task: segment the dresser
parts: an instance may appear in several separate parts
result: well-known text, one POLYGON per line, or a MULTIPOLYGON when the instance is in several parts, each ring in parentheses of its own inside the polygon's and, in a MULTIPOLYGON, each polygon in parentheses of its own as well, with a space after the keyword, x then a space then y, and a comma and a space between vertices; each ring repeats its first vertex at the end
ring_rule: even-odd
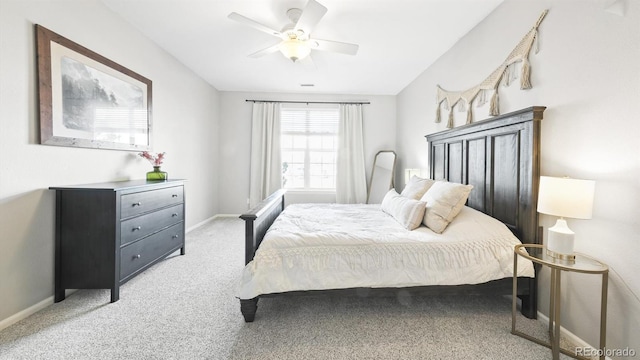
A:
POLYGON ((185 199, 184 180, 152 181, 135 180, 50 188, 56 192, 55 253, 55 302, 65 300, 65 289, 111 289, 111 303, 119 300, 119 287, 146 269, 178 250, 185 255, 185 199))

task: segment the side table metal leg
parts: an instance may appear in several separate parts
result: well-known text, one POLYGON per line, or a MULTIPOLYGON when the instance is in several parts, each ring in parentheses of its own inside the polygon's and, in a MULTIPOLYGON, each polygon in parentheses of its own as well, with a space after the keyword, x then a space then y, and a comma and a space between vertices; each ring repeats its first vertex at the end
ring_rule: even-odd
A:
POLYGON ((555 278, 556 274, 556 270, 552 268, 550 271, 550 288, 549 311, 549 331, 548 329, 550 343, 552 344, 553 335, 553 331, 555 308, 555 302, 556 280, 555 278))
POLYGON ((608 286, 608 272, 604 272, 602 276, 602 287, 601 302, 600 335, 600 349, 602 350, 600 358, 601 360, 605 360, 606 336, 607 308, 608 286))
POLYGON ((554 277, 555 279, 555 289, 554 293, 555 297, 554 302, 554 326, 555 328, 552 340, 552 351, 554 360, 558 360, 560 352, 560 329, 561 307, 561 271, 556 269, 552 270, 556 273, 554 277))
POLYGON ((512 287, 512 334, 515 334, 516 328, 516 321, 517 301, 517 280, 518 282, 517 273, 517 260, 518 254, 514 252, 514 269, 512 287))

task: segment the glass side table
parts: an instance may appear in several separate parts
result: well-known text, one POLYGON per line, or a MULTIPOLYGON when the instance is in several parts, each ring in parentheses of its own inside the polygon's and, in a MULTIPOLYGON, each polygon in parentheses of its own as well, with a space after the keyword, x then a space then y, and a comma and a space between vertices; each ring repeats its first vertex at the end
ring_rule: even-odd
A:
POLYGON ((551 349, 554 360, 558 360, 561 353, 576 359, 591 359, 571 352, 560 347, 560 330, 561 276, 562 271, 602 275, 601 307, 600 320, 600 346, 601 354, 600 359, 605 359, 606 333, 607 294, 608 282, 608 273, 609 269, 607 265, 591 257, 581 254, 575 254, 575 260, 564 260, 555 258, 546 254, 546 250, 543 245, 531 244, 515 245, 514 252, 514 266, 512 312, 512 334, 517 335, 551 349), (516 330, 517 274, 517 266, 518 256, 521 256, 543 266, 549 267, 551 271, 550 284, 549 327, 549 343, 516 330))

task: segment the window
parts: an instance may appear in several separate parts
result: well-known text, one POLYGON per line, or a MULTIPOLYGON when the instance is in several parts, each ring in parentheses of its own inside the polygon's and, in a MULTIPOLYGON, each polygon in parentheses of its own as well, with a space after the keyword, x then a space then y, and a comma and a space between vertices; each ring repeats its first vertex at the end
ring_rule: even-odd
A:
POLYGON ((304 106, 286 105, 281 110, 281 147, 283 182, 283 187, 287 189, 324 190, 335 190, 336 178, 336 162, 338 133, 339 111, 336 105, 329 106, 316 104, 304 106))

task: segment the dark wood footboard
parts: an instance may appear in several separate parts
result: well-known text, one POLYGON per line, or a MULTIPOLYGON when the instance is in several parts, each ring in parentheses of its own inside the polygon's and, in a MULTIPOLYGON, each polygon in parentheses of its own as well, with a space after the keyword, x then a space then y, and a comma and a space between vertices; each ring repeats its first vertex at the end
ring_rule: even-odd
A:
MULTIPOLYGON (((284 209, 284 196, 287 190, 281 189, 272 194, 247 212, 239 217, 245 221, 245 265, 249 263, 254 257, 255 253, 263 239, 266 232, 277 217, 284 209)), ((252 299, 240 300, 241 308, 241 312, 244 316, 245 322, 253 322, 257 308, 258 297, 252 299)))
POLYGON ((281 189, 272 194, 247 212, 239 217, 245 221, 245 264, 247 264, 253 259, 255 252, 259 246, 266 232, 277 217, 284 209, 284 196, 287 190, 281 189))

